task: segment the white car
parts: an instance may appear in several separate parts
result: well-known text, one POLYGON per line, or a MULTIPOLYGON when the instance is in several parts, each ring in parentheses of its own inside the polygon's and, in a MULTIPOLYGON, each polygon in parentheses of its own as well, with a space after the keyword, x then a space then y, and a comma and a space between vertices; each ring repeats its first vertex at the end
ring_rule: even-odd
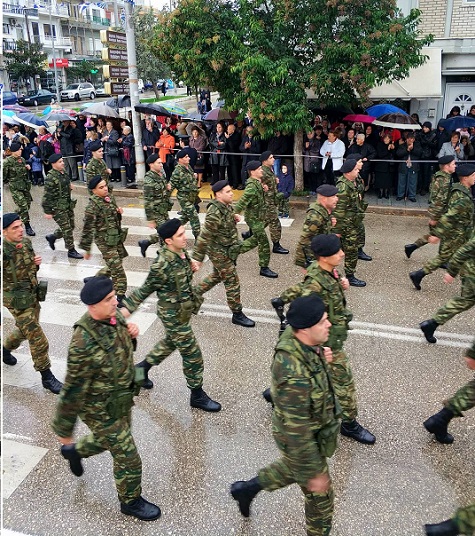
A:
POLYGON ((96 95, 96 91, 94 87, 91 83, 87 82, 80 83, 69 84, 61 93, 60 97, 61 101, 72 100, 78 101, 82 98, 87 98, 94 99, 96 95))
POLYGON ((106 93, 104 85, 102 85, 95 88, 96 94, 96 96, 102 96, 100 97, 110 96, 110 94, 108 93, 106 93))

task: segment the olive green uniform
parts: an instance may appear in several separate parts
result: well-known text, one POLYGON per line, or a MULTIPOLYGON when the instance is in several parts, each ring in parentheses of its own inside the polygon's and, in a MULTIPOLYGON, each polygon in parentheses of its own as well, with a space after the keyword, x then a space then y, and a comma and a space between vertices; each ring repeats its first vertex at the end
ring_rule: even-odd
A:
POLYGON ((32 202, 32 197, 30 192, 31 188, 31 182, 29 179, 28 171, 26 167, 27 163, 22 157, 8 156, 3 163, 3 180, 4 184, 9 184, 12 197, 16 207, 15 212, 19 215, 22 222, 26 225, 30 224, 29 210, 32 202))
MULTIPOLYGON (((166 188, 168 181, 164 172, 160 174, 149 169, 144 176, 144 196, 145 212, 147 221, 154 221, 157 229, 168 220, 168 212, 174 206, 170 199, 171 191, 166 188)), ((149 241, 153 244, 158 242, 162 244, 162 241, 157 233, 149 236, 149 241)))
POLYGON ((295 260, 295 264, 305 269, 315 258, 310 247, 311 241, 313 237, 319 234, 332 234, 332 226, 331 215, 328 210, 317 202, 314 202, 307 210, 302 232, 296 247, 295 260))
POLYGON ((91 179, 96 176, 101 176, 102 179, 106 181, 109 191, 112 193, 113 187, 110 180, 110 175, 107 170, 107 165, 103 159, 97 159, 92 157, 89 161, 85 168, 87 185, 88 186, 91 179))
POLYGON ((200 232, 200 223, 197 211, 195 207, 198 196, 198 188, 192 167, 178 164, 173 171, 170 180, 172 187, 177 190, 177 199, 180 205, 182 213, 180 219, 184 226, 189 221, 192 228, 193 234, 196 240, 200 232))
POLYGON ((278 215, 279 212, 278 207, 279 206, 277 186, 277 181, 272 168, 262 164, 263 175, 261 180, 263 185, 268 185, 268 192, 264 191, 265 209, 266 214, 265 217, 269 228, 271 240, 274 243, 279 242, 282 234, 282 227, 278 215))
POLYGON ((360 249, 364 247, 366 240, 365 227, 364 223, 365 213, 369 203, 364 200, 365 190, 365 185, 364 180, 359 174, 355 181, 358 191, 360 195, 361 203, 361 208, 358 219, 358 248, 360 249))

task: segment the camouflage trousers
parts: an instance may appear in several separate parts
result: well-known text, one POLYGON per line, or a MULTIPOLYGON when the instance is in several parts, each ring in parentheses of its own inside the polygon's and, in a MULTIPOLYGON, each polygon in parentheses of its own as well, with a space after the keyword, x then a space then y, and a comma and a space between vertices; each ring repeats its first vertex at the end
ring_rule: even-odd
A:
POLYGON ((122 259, 129 256, 122 243, 121 243, 114 247, 102 245, 98 245, 104 260, 107 266, 103 268, 95 275, 105 275, 112 278, 114 289, 118 295, 125 295, 127 290, 127 279, 124 268, 123 269, 122 259))
POLYGON ((149 236, 149 241, 153 244, 158 243, 161 247, 164 243, 163 239, 158 235, 158 228, 167 221, 168 221, 168 212, 166 213, 157 215, 155 222, 156 224, 156 234, 153 234, 149 236))
POLYGON ((195 288, 197 295, 201 296, 222 281, 225 287, 227 302, 229 307, 233 313, 238 313, 242 311, 242 306, 240 296, 240 284, 235 263, 225 256, 218 253, 213 253, 211 260, 213 264, 213 272, 202 280, 195 288))
POLYGON ((91 434, 84 436, 77 441, 76 446, 79 455, 85 459, 108 450, 112 454, 114 478, 119 500, 124 503, 129 503, 138 498, 141 494, 142 464, 131 431, 131 421, 130 416, 117 419, 112 419, 105 410, 103 403, 92 404, 89 402, 86 410, 81 413, 81 418, 91 430, 91 434))
POLYGON ((463 245, 464 245, 466 241, 465 237, 458 238, 451 240, 441 240, 440 243, 438 254, 437 256, 429 261, 424 265, 422 269, 426 275, 431 273, 440 268, 442 264, 447 263, 455 252, 463 245))
POLYGON ((345 254, 345 258, 344 267, 346 276, 354 275, 358 259, 358 252, 359 244, 358 231, 357 227, 355 228, 347 229, 341 236, 341 240, 342 248, 345 254))
POLYGON ((439 325, 445 324, 449 320, 458 314, 468 310, 475 305, 475 276, 462 276, 461 281, 461 295, 452 297, 445 305, 437 310, 433 318, 439 325))
POLYGON ((15 189, 11 184, 10 188, 11 194, 16 207, 15 212, 19 215, 21 219, 24 224, 30 224, 29 210, 32 201, 32 197, 29 191, 24 191, 15 189))
POLYGON ((277 195, 278 206, 278 210, 279 214, 281 214, 288 215, 290 211, 290 202, 289 198, 286 198, 283 193, 279 192, 277 195))
POLYGON ((460 534, 471 535, 475 530, 475 503, 463 508, 457 510, 453 519, 460 533, 460 534))
POLYGON ((240 254, 245 253, 258 246, 259 266, 262 267, 268 267, 270 259, 270 247, 267 235, 265 230, 267 223, 255 220, 248 221, 246 220, 252 233, 252 236, 241 243, 240 254))
POLYGON ((201 228, 198 213, 193 203, 186 198, 185 199, 177 197, 180 205, 182 214, 180 216, 180 220, 184 226, 187 222, 191 222, 190 223, 195 240, 198 236, 201 228))
POLYGON ((357 237, 358 248, 363 248, 365 244, 366 240, 365 228, 364 221, 364 215, 362 215, 360 220, 357 225, 357 233, 358 239, 357 237))
POLYGON ((183 364, 183 370, 188 387, 191 389, 202 387, 204 366, 202 354, 191 327, 190 322, 180 322, 179 317, 179 310, 175 307, 165 307, 157 306, 157 313, 165 329, 166 337, 158 342, 146 357, 147 362, 152 365, 158 365, 168 357, 174 350, 178 350, 182 358, 183 364))
POLYGON ((424 235, 424 236, 417 239, 414 243, 418 248, 423 247, 423 246, 429 244, 428 239, 430 235, 424 235))
POLYGON ((466 411, 475 407, 475 377, 461 388, 449 399, 443 402, 444 406, 451 410, 456 416, 463 416, 463 411, 466 411))
POLYGON ((28 340, 30 351, 34 365, 35 370, 42 371, 49 369, 51 365, 48 353, 49 348, 49 344, 45 334, 39 322, 40 309, 40 305, 38 302, 34 308, 30 308, 25 310, 19 310, 6 306, 14 318, 16 327, 12 333, 4 338, 3 345, 6 349, 11 351, 17 349, 23 341, 28 340))
POLYGON ((282 229, 281 223, 278 216, 278 208, 277 204, 271 203, 266 200, 267 205, 266 208, 266 218, 267 224, 269 228, 271 240, 274 243, 281 241, 282 229))
POLYGON ((356 391, 350 363, 348 357, 343 349, 338 350, 332 349, 333 357, 333 361, 329 364, 333 388, 342 408, 342 421, 351 421, 357 418, 357 410, 356 391))
POLYGON ((67 250, 74 248, 74 244, 73 231, 75 227, 74 214, 72 209, 57 212, 53 215, 54 221, 58 224, 59 228, 56 229, 53 233, 56 239, 64 238, 65 246, 67 250))

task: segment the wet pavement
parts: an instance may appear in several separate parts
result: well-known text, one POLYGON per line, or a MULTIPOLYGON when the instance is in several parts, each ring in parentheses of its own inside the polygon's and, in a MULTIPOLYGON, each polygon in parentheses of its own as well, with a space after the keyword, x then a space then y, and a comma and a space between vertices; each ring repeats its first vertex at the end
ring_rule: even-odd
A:
MULTIPOLYGON (((133 413, 133 432, 143 463, 143 496, 161 506, 162 518, 149 524, 120 515, 112 474, 112 460, 108 453, 85 460, 85 474, 77 479, 69 471, 50 426, 57 397, 42 389, 39 375, 33 369, 27 344, 14 353, 20 359, 16 367, 3 366, 3 524, 6 529, 34 536, 77 534, 88 536, 162 535, 185 536, 289 536, 305 534, 303 495, 296 485, 273 493, 262 492, 253 502, 251 518, 243 519, 228 491, 233 480, 252 478, 258 469, 279 456, 271 435, 271 409, 260 396, 269 383, 269 369, 279 324, 268 300, 301 278, 299 269, 293 265, 293 254, 304 217, 304 210, 294 210, 283 231, 282 245, 291 249, 291 255, 272 255, 270 267, 280 274, 275 281, 259 277, 255 250, 238 259, 244 310, 258 324, 252 330, 232 325, 222 285, 209 292, 193 327, 205 356, 205 390, 224 406, 219 414, 208 414, 189 408, 189 396, 177 352, 151 371, 155 389, 139 394, 133 413)), ((351 288, 347 293, 354 320, 346 347, 352 363, 358 393, 359 420, 378 437, 375 446, 363 446, 343 437, 330 466, 336 494, 333 536, 421 536, 423 523, 446 520, 457 507, 475 500, 475 465, 473 453, 475 434, 475 411, 468 412, 465 418, 452 421, 450 428, 456 439, 452 446, 437 444, 422 426, 422 421, 440 409, 442 401, 473 377, 460 357, 474 335, 475 310, 467 311, 441 327, 438 345, 428 345, 417 326, 460 289, 459 280, 450 286, 443 284, 441 270, 425 278, 422 292, 415 291, 407 275, 436 253, 431 245, 417 251, 407 260, 402 247, 425 232, 426 217, 367 214, 367 244, 365 250, 375 259, 371 262, 359 262, 356 275, 369 283, 365 289, 351 288)), ((103 263, 97 252, 89 261, 68 260, 61 240, 53 253, 43 238, 55 225, 43 217, 40 207, 42 189, 34 186, 31 219, 38 236, 32 238, 35 249, 44 259, 38 276, 49 279, 49 293, 43 307, 42 324, 49 340, 54 372, 63 379, 72 325, 86 310, 78 298, 82 277, 93 274, 103 263)), ((139 198, 122 198, 118 203, 126 208, 123 225, 130 227, 127 246, 130 255, 124 262, 131 288, 144 281, 155 251, 149 247, 147 260, 142 258, 136 241, 149 235, 139 198)), ((140 361, 164 332, 155 314, 155 298, 150 298, 132 318, 142 328, 135 360, 140 361)), ((80 228, 86 197, 79 195, 75 221, 80 228)), ((208 260, 195 277, 202 277, 212 269, 208 260)), ((13 208, 8 190, 4 198, 5 211, 13 208)), ((76 428, 76 438, 87 431, 81 423, 76 428)), ((11 331, 12 321, 5 315, 5 332, 11 331)))

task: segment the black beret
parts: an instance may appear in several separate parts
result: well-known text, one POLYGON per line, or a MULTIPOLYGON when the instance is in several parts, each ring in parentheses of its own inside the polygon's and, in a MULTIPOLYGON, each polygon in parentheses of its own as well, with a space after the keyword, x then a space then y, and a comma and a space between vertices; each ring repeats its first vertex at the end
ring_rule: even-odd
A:
POLYGON ((59 153, 55 154, 54 154, 49 157, 48 162, 51 164, 58 162, 62 157, 63 156, 59 153))
POLYGON ((189 156, 189 154, 187 150, 181 149, 181 150, 177 152, 176 157, 178 159, 185 158, 183 157, 189 156))
POLYGON ((90 150, 94 152, 102 148, 103 148, 103 146, 100 140, 96 140, 89 144, 89 146, 90 150))
POLYGON ((176 233, 182 224, 181 220, 177 218, 174 218, 169 220, 163 224, 158 228, 158 233, 162 239, 172 238, 176 233))
POLYGON ((23 146, 18 142, 12 142, 10 146, 10 148, 11 152, 15 152, 23 148, 23 146))
POLYGON ((3 227, 1 228, 5 229, 9 227, 14 221, 20 220, 20 216, 16 213, 5 213, 4 215, 3 213, 2 223, 3 227))
POLYGON ((337 187, 329 184, 323 184, 317 188, 316 193, 325 197, 331 197, 337 194, 339 192, 338 191, 337 187))
POLYGON ((272 152, 270 151, 264 151, 259 158, 260 162, 263 162, 267 160, 272 154, 272 152))
POLYGON ((352 159, 357 161, 363 158, 361 154, 357 153, 353 153, 346 156, 346 159, 352 159))
POLYGON ((229 182, 226 180, 219 180, 221 181, 217 181, 211 188, 214 193, 221 191, 224 188, 229 185, 229 182))
POLYGON ((303 329, 311 327, 318 323, 322 318, 325 312, 325 306, 323 301, 315 292, 307 296, 297 298, 291 302, 287 315, 287 321, 294 329, 303 329))
POLYGON ((87 305, 93 305, 98 303, 104 299, 113 289, 113 284, 111 278, 104 276, 96 276, 88 279, 80 293, 80 300, 87 305))
POLYGON ((159 155, 158 153, 154 153, 147 158, 146 163, 149 164, 153 163, 154 162, 159 159, 159 155))
POLYGON ((455 157, 450 155, 446 155, 446 156, 441 157, 438 159, 438 163, 441 165, 445 165, 450 163, 455 160, 455 157))
POLYGON ((462 164, 457 166, 456 171, 457 175, 460 177, 467 177, 471 175, 475 172, 475 165, 471 164, 462 164))
POLYGON ((356 166, 357 162, 357 160, 353 159, 346 159, 341 168, 340 169, 341 172, 344 173, 348 173, 354 170, 356 166))
POLYGON ((96 175, 89 181, 88 188, 91 190, 95 189, 99 183, 103 180, 104 180, 100 175, 96 175))
POLYGON ((249 171, 255 170, 261 167, 261 162, 257 160, 251 160, 253 161, 248 162, 246 166, 246 170, 249 171))
POLYGON ((341 248, 341 242, 338 236, 334 234, 321 234, 313 237, 311 243, 311 248, 313 252, 316 257, 328 257, 333 255, 337 253, 341 248))

